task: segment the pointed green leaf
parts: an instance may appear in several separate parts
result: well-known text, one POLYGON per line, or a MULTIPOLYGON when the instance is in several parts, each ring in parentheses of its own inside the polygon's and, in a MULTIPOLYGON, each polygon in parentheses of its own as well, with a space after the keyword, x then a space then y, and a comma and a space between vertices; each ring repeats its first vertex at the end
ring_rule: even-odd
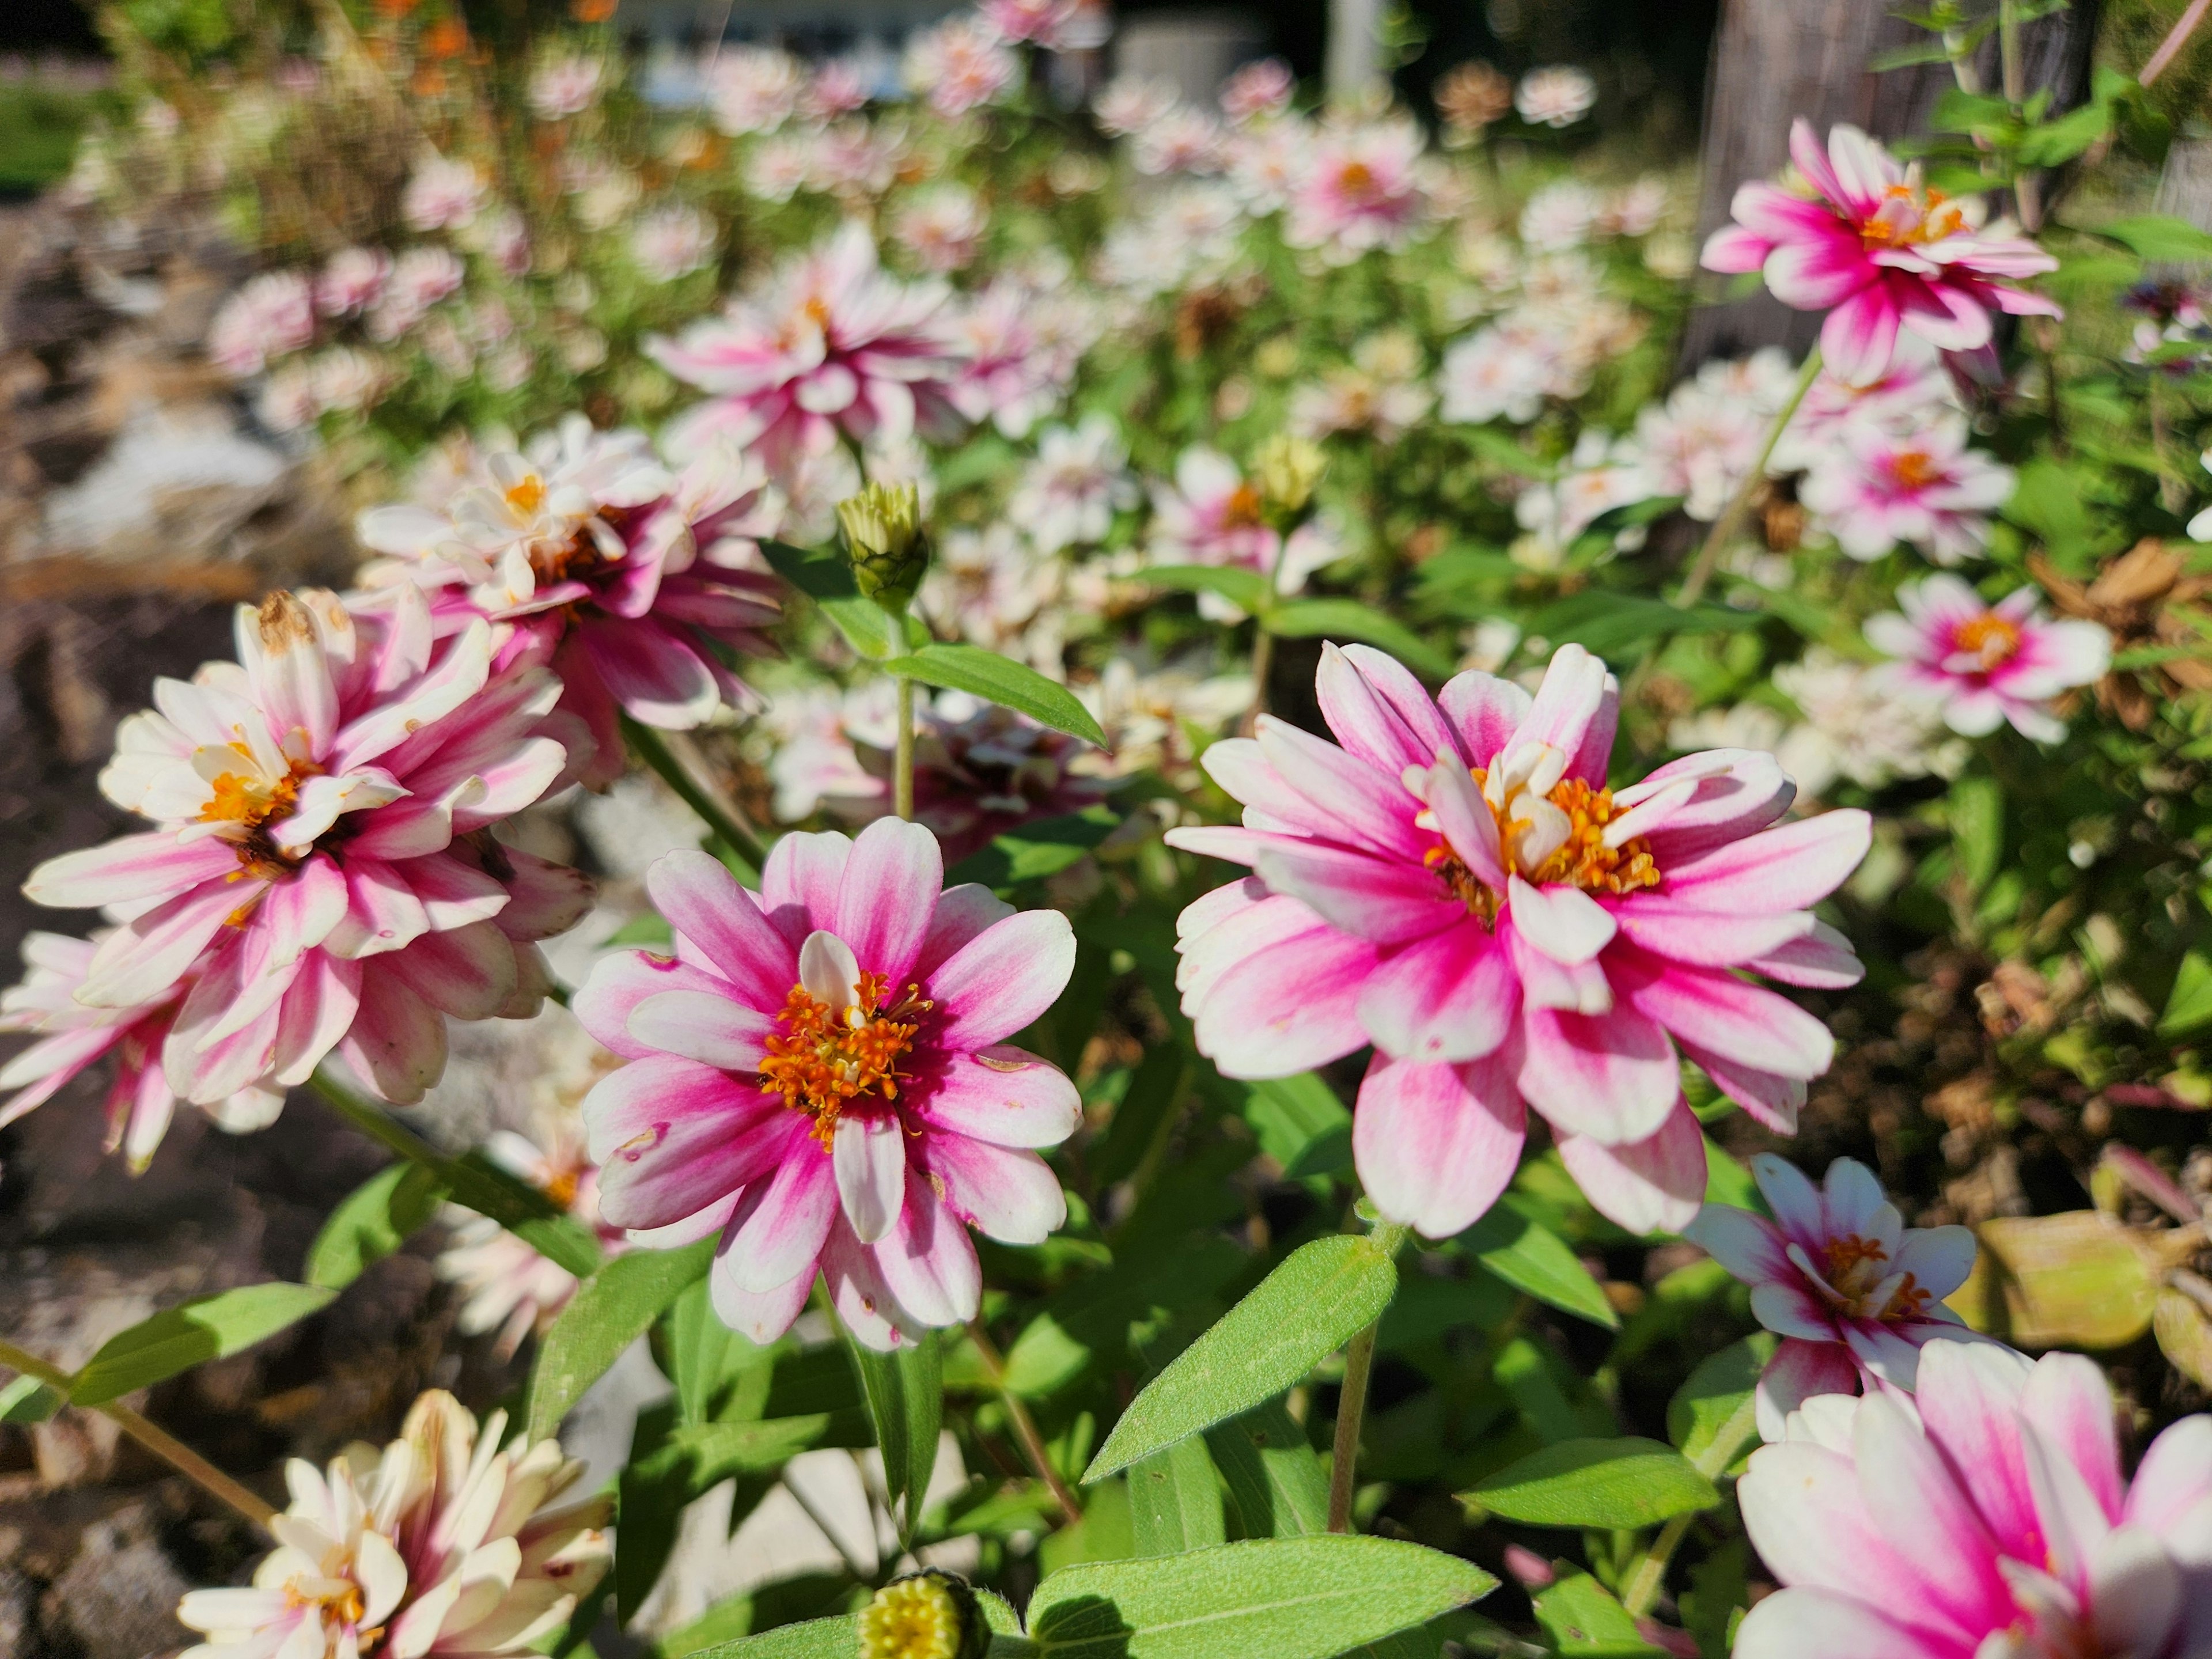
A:
POLYGON ((922 1504, 937 1456, 943 1415, 942 1354, 935 1332, 925 1332, 920 1340, 886 1354, 869 1347, 845 1331, 848 1351, 863 1390, 884 1463, 887 1494, 903 1539, 909 1539, 919 1528, 922 1504))
POLYGON ((1301 1427, 1291 1416, 1279 1397, 1206 1431, 1204 1440, 1236 1503, 1243 1528, 1248 1536, 1292 1536, 1323 1533, 1327 1528, 1328 1476, 1301 1427))
POLYGON ((1563 1659, 1661 1659, 1662 1651, 1644 1640, 1630 1614, 1612 1595, 1587 1573, 1569 1572, 1534 1598, 1534 1616, 1563 1659))
POLYGON ((1135 1553, 1140 1556, 1170 1555, 1225 1541, 1224 1517, 1220 1489, 1205 1439, 1194 1436, 1155 1453, 1130 1467, 1127 1477, 1135 1553))
POLYGON ((584 1282, 544 1335, 532 1370, 525 1420, 531 1438, 553 1436, 571 1407, 632 1342, 645 1333, 686 1287, 707 1273, 715 1243, 711 1238, 676 1250, 636 1250, 614 1259, 584 1282))
POLYGON ((337 1293, 332 1289, 278 1281, 246 1286, 193 1299, 158 1314, 107 1340, 71 1382, 70 1402, 81 1406, 100 1405, 200 1364, 240 1352, 327 1305, 337 1293))
POLYGON ((1148 1384, 1126 1411, 1083 1479, 1100 1480, 1166 1446, 1259 1404, 1299 1382, 1315 1365, 1381 1316, 1396 1285, 1392 1261, 1367 1238, 1342 1235, 1310 1242, 1278 1266, 1266 1279, 1148 1384))
POLYGON ((2143 259, 2164 261, 2197 261, 2212 259, 2212 234, 2182 219, 2154 214, 2130 216, 2098 227, 2098 234, 2118 241, 2143 259))
POLYGON ((1410 1543, 1371 1537, 1323 1535, 1230 1543, 1177 1555, 1075 1565, 1051 1573, 1038 1588, 1029 1608, 1030 1638, 1043 1659, 1327 1659, 1476 1600, 1493 1588, 1497 1580, 1467 1560, 1410 1543))
POLYGON ((380 1171, 343 1200, 325 1224, 307 1253, 306 1279, 310 1285, 335 1290, 353 1282, 368 1267, 398 1250, 410 1236, 433 1216, 446 1193, 434 1170, 418 1164, 401 1161, 380 1171))
POLYGON ((1569 1439, 1547 1446, 1480 1482, 1468 1498, 1498 1516, 1523 1523, 1582 1528, 1629 1529, 1650 1526, 1677 1515, 1710 1508, 1720 1503, 1719 1492, 1683 1455, 1661 1443, 1633 1437, 1619 1439, 1569 1439))
POLYGON ((972 645, 930 644, 910 654, 892 658, 881 665, 884 672, 913 678, 934 686, 963 691, 1016 710, 1051 728, 1105 748, 1107 738, 1092 716, 1066 688, 1020 663, 972 645))
POLYGON ((1619 1328, 1619 1317, 1600 1286, 1559 1236, 1514 1208, 1510 1201, 1498 1204, 1454 1242, 1493 1275, 1547 1304, 1608 1328, 1619 1328))
POLYGON ((1753 1402, 1759 1377, 1778 1343, 1772 1334, 1759 1331, 1701 1361, 1669 1403, 1668 1431, 1680 1453, 1709 1478, 1727 1472, 1757 1435, 1753 1402))
POLYGON ((1175 591, 1212 593, 1249 614, 1263 609, 1268 593, 1266 579, 1257 572, 1239 567, 1192 565, 1148 566, 1134 573, 1134 579, 1175 591))
POLYGON ((2187 1034, 2212 1021, 2212 962, 2193 949, 2185 954, 2158 1024, 2159 1034, 2171 1037, 2187 1034))
POLYGON ((65 1403, 61 1395, 33 1376, 27 1374, 19 1375, 0 1389, 0 1423, 27 1425, 46 1421, 65 1403))

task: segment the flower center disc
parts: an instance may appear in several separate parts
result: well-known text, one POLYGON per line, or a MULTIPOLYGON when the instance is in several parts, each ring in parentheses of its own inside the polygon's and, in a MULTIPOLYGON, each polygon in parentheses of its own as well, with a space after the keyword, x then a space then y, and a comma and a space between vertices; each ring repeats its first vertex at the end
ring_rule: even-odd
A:
POLYGON ((1982 672, 1988 672, 2002 665, 2017 653, 2021 639, 2019 629, 2002 617, 1989 613, 1969 619, 1956 629, 1954 640, 1955 648, 1960 652, 1978 656, 1982 672))
POLYGON ((1887 187, 1881 207, 1858 227, 1863 241, 1868 247, 1920 246, 1942 240, 1965 228, 1963 210, 1940 191, 1926 189, 1914 184, 1898 184, 1887 187))
POLYGON ((781 1032, 768 1038, 759 1074, 763 1092, 782 1096, 787 1104, 814 1117, 814 1136, 826 1149, 834 1139, 839 1115, 848 1103, 872 1095, 896 1102, 902 1074, 897 1068, 920 1028, 920 1018, 934 1006, 911 983, 896 1004, 885 1005, 890 985, 883 975, 863 971, 859 977, 856 1002, 841 1014, 799 985, 793 987, 777 1018, 781 1032))

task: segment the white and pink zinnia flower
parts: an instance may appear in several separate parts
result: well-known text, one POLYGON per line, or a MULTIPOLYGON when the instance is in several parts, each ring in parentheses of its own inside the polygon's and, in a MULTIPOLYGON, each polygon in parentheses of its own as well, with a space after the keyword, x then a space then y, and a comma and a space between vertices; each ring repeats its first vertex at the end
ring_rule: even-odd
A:
POLYGON ((1923 706, 1940 713, 1946 725, 1963 736, 1984 737, 2008 721, 2023 735, 2039 742, 2056 742, 2064 736, 2065 724, 2050 710, 2050 702, 2063 690, 2095 683, 2111 665, 2111 635, 2100 624, 2085 620, 2047 620, 2040 612, 2037 590, 2025 586, 1991 606, 1961 578, 1941 573, 1898 590, 1899 611, 1869 617, 1863 630, 1869 642, 1894 659, 1880 672, 1893 688, 1923 706))
POLYGON ((1705 1190, 1705 1143, 1680 1087, 1684 1055, 1765 1125, 1790 1133, 1808 1080, 1829 1066, 1834 1042, 1819 1020, 1739 973, 1826 988, 1856 983, 1862 969, 1846 941, 1811 914, 1857 864, 1871 841, 1867 815, 1846 811, 1779 825, 1795 788, 1765 753, 1720 750, 1674 760, 1618 795, 1605 787, 1619 693, 1603 663, 1573 644, 1559 648, 1536 696, 1480 672, 1459 675, 1434 702, 1402 665, 1368 647, 1325 647, 1316 690, 1336 744, 1263 716, 1255 738, 1217 742, 1203 757, 1206 771, 1246 807, 1244 825, 1171 830, 1170 844, 1252 867, 1253 876, 1203 897, 1182 915, 1179 979, 1199 1048, 1231 1077, 1286 1076, 1375 1046, 1355 1115, 1354 1152, 1361 1180, 1382 1213, 1437 1238, 1459 1232, 1488 1209, 1516 1169, 1530 1104, 1549 1121, 1564 1159, 1599 1211, 1638 1233, 1688 1225, 1705 1190))
POLYGON ((1760 1154, 1750 1162, 1759 1190, 1774 1212, 1774 1220, 1732 1206, 1707 1203, 1686 1234, 1751 1289, 1751 1309, 1762 1325, 1784 1339, 1757 1385, 1756 1405, 1760 1433, 1769 1441, 1781 1439, 1788 1415, 1814 1395, 1855 1393, 1877 1381, 1909 1391, 1915 1386, 1921 1348, 1935 1338, 1966 1339, 1963 1322, 1943 1304, 1968 1278, 1978 1250, 1974 1235, 1963 1225, 1908 1230, 1872 1172, 1853 1159, 1836 1159, 1819 1189, 1796 1167, 1772 1154, 1760 1154))
MULTIPOLYGON (((1179 456, 1173 484, 1154 483, 1150 551, 1154 562, 1239 567, 1271 578, 1278 592, 1287 594, 1301 592, 1309 576, 1342 551, 1317 522, 1310 522, 1286 538, 1266 522, 1261 492, 1230 458, 1206 446, 1193 446, 1179 456)), ((1236 620, 1243 614, 1209 592, 1200 594, 1200 613, 1214 620, 1236 620)))
POLYGON ((751 696, 715 648, 759 657, 775 650, 761 631, 780 615, 775 580, 748 563, 782 514, 759 463, 717 443, 676 476, 663 466, 639 432, 596 433, 584 416, 574 414, 521 451, 490 453, 442 507, 392 505, 363 514, 357 530, 363 544, 392 558, 362 573, 370 590, 413 585, 428 594, 441 632, 459 630, 479 617, 497 624, 498 665, 550 664, 564 684, 561 706, 590 729, 591 753, 576 757, 581 778, 596 787, 621 775, 624 756, 617 710, 655 728, 689 729, 751 696))
POLYGON ((1045 1060, 1003 1042, 1049 1009, 1073 972, 1075 942, 1066 918, 1052 910, 1018 913, 979 886, 943 887, 937 839, 922 826, 885 818, 851 839, 838 832, 787 835, 772 848, 755 896, 704 853, 670 854, 648 871, 647 890, 678 936, 675 957, 629 951, 601 961, 574 1006, 593 1036, 630 1062, 597 1085, 583 1104, 604 1218, 658 1246, 720 1234, 710 1288, 720 1317, 758 1343, 787 1330, 822 1274, 841 1316, 860 1341, 890 1350, 922 1328, 960 1324, 976 1313, 981 1280, 967 1224, 1006 1243, 1039 1243, 1065 1219, 1065 1200, 1054 1174, 1033 1149, 1059 1144, 1078 1126, 1081 1102, 1071 1080, 1045 1060))
POLYGON ((1787 1439, 1754 1452, 1737 1492, 1749 1538, 1784 1589, 1754 1605, 1735 1637, 1734 1659, 2198 1659, 2212 1650, 2212 1417, 2191 1416, 2166 1429, 2150 1446, 2130 1483, 2122 1471, 2110 1388, 2094 1363, 2079 1355, 2051 1353, 2033 1363, 1999 1345, 1933 1341, 1922 1352, 1917 1395, 1817 1396, 1789 1419, 1787 1439))
POLYGON ((252 1587, 194 1590, 183 1598, 177 1618, 210 1639, 186 1650, 184 1659, 491 1659, 528 1653, 562 1626, 609 1567, 612 1546, 600 1528, 611 1506, 605 1497, 554 1506, 586 1472, 551 1439, 502 1445, 506 1415, 496 1412, 482 1425, 448 1394, 434 1390, 418 1398, 396 1440, 379 1453, 363 1446, 338 1456, 323 1471, 300 1459, 286 1466, 291 1503, 270 1524, 280 1547, 259 1564, 252 1587))
POLYGON ((1802 117, 1792 125, 1792 162, 1811 197, 1778 185, 1753 180, 1739 186, 1730 209, 1736 222, 1713 234, 1703 251, 1705 268, 1730 274, 1763 270, 1768 288, 1785 304, 1802 310, 1830 310, 1820 338, 1826 365, 1838 377, 1855 384, 1878 379, 1887 370, 1901 329, 1948 353, 1978 353, 1991 343, 1990 312, 2057 316, 2055 303, 2014 287, 2013 281, 2055 270, 2057 261, 2004 222, 1984 228, 1978 198, 1952 199, 1923 184, 1917 166, 1904 167, 1878 143, 1849 125, 1832 128, 1825 152, 1802 117))
POLYGON ((1333 262, 1348 262, 1375 248, 1403 248, 1426 222, 1431 206, 1419 172, 1425 146, 1420 130, 1410 120, 1393 119, 1340 128, 1322 126, 1305 158, 1289 196, 1284 236, 1291 246, 1316 248, 1333 262))
POLYGON ((696 322, 678 339, 655 339, 647 350, 672 375, 710 394, 708 400, 675 422, 666 437, 671 453, 689 458, 720 436, 757 448, 780 476, 804 456, 826 453, 842 434, 860 442, 894 447, 919 430, 930 436, 958 430, 960 421, 949 394, 960 364, 941 327, 951 291, 937 282, 903 284, 880 268, 875 241, 865 225, 849 221, 825 242, 787 262, 759 295, 732 301, 723 317, 696 322))
POLYGON ((2013 471, 1968 446, 1964 420, 1947 416, 1904 433, 1887 428, 1872 418, 1848 424, 1814 461, 1798 491, 1800 502, 1816 514, 1845 553, 1860 561, 1877 560, 1899 544, 1914 544, 1939 564, 1952 565, 1984 553, 1989 538, 1989 515, 2011 498, 2016 479, 2013 471))
POLYGON ((278 593, 238 613, 239 663, 208 664, 191 682, 158 680, 155 711, 126 720, 100 786, 109 799, 161 826, 42 863, 24 886, 33 901, 70 909, 106 907, 122 923, 100 940, 73 997, 89 1009, 151 1011, 190 981, 162 1048, 167 1084, 179 1097, 212 1105, 258 1085, 296 1085, 336 1046, 392 1100, 416 1100, 443 1066, 443 1012, 478 1018, 533 1009, 548 981, 530 942, 573 923, 586 896, 580 878, 477 834, 538 799, 567 769, 565 746, 544 730, 559 683, 539 669, 492 676, 490 628, 478 621, 435 656, 428 610, 418 600, 358 625, 334 595, 278 593))

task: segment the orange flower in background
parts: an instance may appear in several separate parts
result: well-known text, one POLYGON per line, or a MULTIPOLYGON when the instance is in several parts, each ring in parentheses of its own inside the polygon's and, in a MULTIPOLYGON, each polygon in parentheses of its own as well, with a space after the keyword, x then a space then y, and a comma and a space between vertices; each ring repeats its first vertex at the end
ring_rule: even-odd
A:
POLYGON ((389 19, 398 20, 412 13, 420 0, 376 0, 376 9, 382 15, 389 19))
POLYGON ((572 0, 570 9, 574 21, 584 24, 599 24, 610 21, 617 11, 619 0, 572 0))
POLYGON ((469 36, 465 23, 455 16, 441 19, 426 27, 421 36, 420 51, 424 57, 434 59, 452 58, 462 56, 469 46, 469 36))

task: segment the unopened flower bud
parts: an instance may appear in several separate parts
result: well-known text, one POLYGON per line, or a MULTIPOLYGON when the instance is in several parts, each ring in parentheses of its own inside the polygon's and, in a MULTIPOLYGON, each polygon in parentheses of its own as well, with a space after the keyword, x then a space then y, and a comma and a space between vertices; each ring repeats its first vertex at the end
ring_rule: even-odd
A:
POLYGON ((1308 440, 1279 432, 1261 443, 1254 457, 1254 471, 1260 487, 1264 510, 1270 523, 1285 530, 1302 520, 1312 500, 1315 489, 1328 468, 1328 458, 1318 446, 1308 440))
POLYGON ((963 1579, 939 1570, 931 1570, 894 1580, 878 1591, 859 1616, 860 1659, 984 1659, 992 1635, 972 1589, 963 1579))
POLYGON ((891 485, 871 483, 858 494, 839 502, 836 510, 844 533, 857 586, 864 596, 896 614, 904 614, 929 564, 930 549, 921 522, 919 489, 913 482, 891 485))

